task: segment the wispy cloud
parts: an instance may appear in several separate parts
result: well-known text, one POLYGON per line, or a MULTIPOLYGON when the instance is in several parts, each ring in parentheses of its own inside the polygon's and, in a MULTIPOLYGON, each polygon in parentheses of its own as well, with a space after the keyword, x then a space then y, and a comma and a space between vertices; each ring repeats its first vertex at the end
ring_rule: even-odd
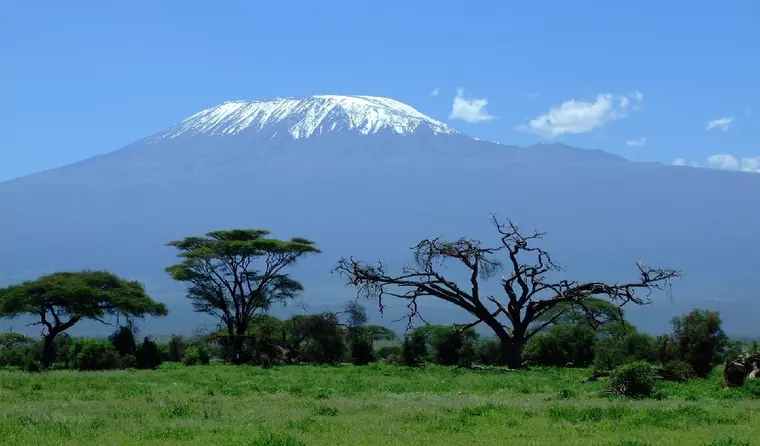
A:
POLYGON ((564 102, 532 120, 526 125, 517 126, 515 130, 553 137, 569 133, 587 133, 611 121, 627 117, 632 101, 639 105, 643 100, 643 95, 638 91, 629 95, 614 95, 610 93, 599 94, 593 102, 583 101, 572 99, 564 102))
POLYGON ((440 92, 440 88, 439 87, 435 87, 430 94, 432 96, 438 96, 440 92))
POLYGON ((682 158, 676 158, 672 163, 672 165, 679 166, 684 166, 686 165, 686 161, 682 158))
POLYGON ((706 129, 709 130, 716 128, 726 131, 728 130, 734 118, 732 117, 723 117, 718 119, 712 120, 707 123, 706 129))
POLYGON ((647 140, 646 137, 642 137, 635 139, 626 141, 625 145, 629 146, 634 147, 641 147, 645 145, 647 140))
POLYGON ((452 104, 452 111, 448 119, 459 119, 471 123, 477 123, 489 121, 497 118, 489 114, 486 108, 488 102, 486 98, 478 99, 465 99, 463 88, 459 88, 452 104))
POLYGON ((708 164, 714 167, 727 170, 736 170, 750 172, 760 173, 760 156, 754 157, 747 157, 737 158, 730 154, 715 154, 708 157, 708 164))

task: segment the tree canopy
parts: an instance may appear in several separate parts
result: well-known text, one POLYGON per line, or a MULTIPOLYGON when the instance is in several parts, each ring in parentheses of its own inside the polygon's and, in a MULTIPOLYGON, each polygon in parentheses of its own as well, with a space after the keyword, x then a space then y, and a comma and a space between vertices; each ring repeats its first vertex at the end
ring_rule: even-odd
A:
POLYGON ((129 320, 148 316, 163 316, 168 313, 164 304, 152 300, 139 282, 122 279, 109 272, 88 270, 79 272, 59 272, 47 275, 34 280, 0 289, 0 316, 11 318, 23 315, 32 315, 40 319, 32 324, 41 326, 44 340, 43 364, 49 366, 53 356, 53 341, 55 336, 70 328, 83 319, 95 320, 107 324, 104 318, 109 316, 124 317, 129 320))
POLYGON ((462 327, 466 329, 484 323, 494 332, 501 342, 501 361, 511 367, 522 367, 521 352, 528 339, 555 322, 565 313, 557 310, 559 305, 582 309, 590 320, 599 323, 609 312, 585 306, 589 298, 604 298, 620 307, 629 304, 644 305, 650 303, 650 293, 667 285, 670 279, 680 276, 680 272, 672 269, 654 269, 637 262, 638 280, 623 283, 581 282, 566 279, 551 281, 546 273, 562 271, 548 251, 533 245, 546 234, 537 232, 525 234, 510 219, 503 223, 493 216, 493 222, 501 243, 489 247, 477 240, 462 238, 450 242, 439 238, 421 240, 413 249, 415 264, 407 267, 397 274, 390 273, 382 262, 373 265, 350 258, 342 258, 334 270, 347 278, 349 284, 357 287, 359 294, 376 300, 382 313, 384 298, 393 297, 407 301, 409 323, 416 317, 420 317, 418 304, 420 298, 441 299, 474 315, 475 321, 462 327), (499 299, 481 292, 482 283, 505 269, 509 272, 500 279, 505 298, 499 299), (449 261, 466 267, 468 279, 463 286, 444 276, 442 270, 449 261))
POLYGON ((252 318, 257 312, 266 311, 273 303, 291 301, 304 287, 283 271, 305 255, 320 252, 313 241, 299 237, 283 240, 268 237, 269 231, 257 229, 234 229, 223 231, 208 232, 204 237, 190 237, 167 244, 177 249, 181 262, 165 268, 173 279, 187 283, 187 295, 196 311, 217 317, 231 339, 231 359, 241 362, 242 339, 246 334, 252 318))

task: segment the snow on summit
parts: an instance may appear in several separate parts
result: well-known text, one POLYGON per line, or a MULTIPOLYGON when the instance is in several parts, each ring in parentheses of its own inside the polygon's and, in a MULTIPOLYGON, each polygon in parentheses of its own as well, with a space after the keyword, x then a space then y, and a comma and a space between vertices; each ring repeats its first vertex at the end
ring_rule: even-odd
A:
POLYGON ((388 98, 365 96, 350 96, 322 95, 303 98, 280 98, 262 101, 241 101, 227 102, 204 110, 191 116, 157 137, 154 141, 166 138, 173 138, 183 135, 231 135, 252 132, 271 132, 273 137, 280 131, 285 131, 295 139, 305 138, 331 131, 342 130, 352 130, 364 134, 372 134, 381 131, 389 131, 401 134, 410 134, 424 127, 436 134, 457 132, 444 124, 425 115, 405 104, 388 98))

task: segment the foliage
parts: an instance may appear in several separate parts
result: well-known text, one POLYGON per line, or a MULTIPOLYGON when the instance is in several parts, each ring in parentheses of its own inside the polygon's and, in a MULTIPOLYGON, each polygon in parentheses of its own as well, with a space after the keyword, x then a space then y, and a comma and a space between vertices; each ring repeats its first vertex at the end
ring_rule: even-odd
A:
POLYGON ((655 373, 651 365, 644 361, 639 361, 623 365, 615 369, 610 376, 610 390, 619 395, 634 398, 642 398, 652 396, 655 384, 655 373))
POLYGON ((401 350, 401 361, 403 365, 412 366, 417 366, 422 364, 428 359, 428 349, 426 332, 422 330, 418 329, 408 334, 403 340, 401 350))
POLYGON ((352 364, 361 366, 362 365, 366 365, 374 361, 373 346, 371 339, 362 333, 359 333, 349 336, 349 346, 352 364))
POLYGON ((595 333, 592 328, 582 322, 571 322, 554 325, 547 333, 537 335, 528 342, 524 354, 524 358, 537 365, 548 366, 563 366, 570 365, 578 367, 585 367, 593 361, 595 350, 595 333))
POLYGON ((598 370, 611 370, 625 364, 638 361, 646 361, 653 362, 658 359, 657 346, 655 339, 645 333, 638 333, 635 327, 627 323, 621 324, 615 323, 607 325, 599 334, 599 339, 596 344, 594 363, 598 370))
POLYGON ((375 352, 375 359, 379 361, 385 361, 391 363, 395 363, 400 361, 402 350, 401 345, 387 345, 378 348, 375 352))
POLYGON ((38 343, 35 339, 13 332, 8 332, 4 333, 0 333, 0 367, 10 366, 23 368, 31 362, 39 362, 38 343))
POLYGON ((152 300, 139 282, 122 279, 115 275, 105 271, 88 271, 77 272, 58 272, 0 290, 0 316, 12 318, 27 314, 40 318, 36 324, 43 327, 44 348, 42 355, 43 366, 50 366, 55 359, 54 340, 57 335, 67 330, 83 319, 102 321, 105 316, 123 316, 129 320, 150 315, 159 316, 168 314, 165 305, 152 300))
POLYGON ((476 342, 479 336, 472 328, 464 329, 452 326, 430 326, 429 342, 432 353, 431 359, 437 364, 442 365, 452 365, 469 366, 476 361, 476 342))
POLYGON ((663 364, 662 370, 666 378, 681 381, 689 381, 687 380, 697 377, 690 363, 680 360, 672 360, 663 364))
POLYGON ((718 312, 696 309, 686 315, 672 319, 673 331, 672 337, 677 346, 678 358, 690 364, 698 377, 707 377, 714 366, 722 362, 721 354, 728 340, 727 336, 722 329, 722 323, 718 312))
POLYGON ((497 365, 501 354, 500 350, 501 348, 499 339, 490 338, 484 340, 477 345, 477 362, 484 365, 497 365))
POLYGON ((110 335, 109 339, 117 352, 121 355, 134 355, 137 348, 133 328, 129 326, 120 326, 117 330, 110 335))
POLYGON ((182 362, 183 358, 188 346, 183 337, 176 335, 172 335, 169 340, 166 346, 166 355, 167 361, 172 362, 182 362))
POLYGON ((110 341, 99 341, 92 339, 84 339, 80 338, 74 340, 70 348, 68 363, 71 368, 82 371, 112 370, 120 368, 120 359, 116 351, 110 341))
POLYGON ((211 315, 219 319, 220 326, 227 330, 229 354, 231 360, 238 363, 248 362, 247 351, 243 346, 253 315, 267 311, 274 303, 290 301, 303 289, 301 284, 284 273, 285 269, 307 254, 320 252, 310 240, 298 237, 285 241, 266 237, 270 234, 267 230, 248 229, 208 232, 204 237, 188 237, 182 240, 169 242, 168 246, 176 248, 181 262, 166 268, 172 279, 187 283, 187 295, 196 311, 211 315))
POLYGON ((119 363, 119 367, 123 369, 134 369, 138 368, 138 362, 136 356, 133 354, 127 354, 120 357, 119 363))
POLYGON ((137 348, 136 353, 137 367, 143 369, 156 369, 162 362, 162 356, 158 345, 147 337, 145 337, 142 344, 137 348))
POLYGON ((208 365, 210 362, 210 357, 206 349, 202 346, 190 346, 184 353, 182 361, 186 366, 199 365, 208 365))

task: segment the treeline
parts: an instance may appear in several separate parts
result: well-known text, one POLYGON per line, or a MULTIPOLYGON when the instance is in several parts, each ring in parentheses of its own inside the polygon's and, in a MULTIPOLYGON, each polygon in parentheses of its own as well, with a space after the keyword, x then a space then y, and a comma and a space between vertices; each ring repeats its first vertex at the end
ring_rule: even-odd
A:
MULTIPOLYGON (((256 315, 244 339, 230 339, 225 330, 189 337, 173 336, 162 342, 145 337, 140 341, 134 325, 118 327, 107 340, 74 338, 64 333, 55 339, 52 369, 105 370, 137 368, 154 369, 164 362, 183 363, 188 366, 227 363, 258 365, 266 368, 286 364, 319 364, 332 365, 343 363, 362 365, 378 362, 408 366, 431 364, 466 367, 499 364, 500 344, 498 339, 482 336, 473 329, 460 326, 426 325, 399 336, 387 327, 366 324, 364 309, 353 303, 342 312, 301 315, 280 319, 267 315, 256 315)), ((644 361, 656 365, 669 379, 686 380, 697 377, 707 377, 715 366, 747 352, 760 353, 758 341, 748 342, 729 339, 722 329, 719 313, 705 310, 694 310, 673 320, 671 333, 655 337, 637 331, 636 327, 622 319, 612 319, 597 327, 591 326, 581 313, 569 312, 528 341, 524 354, 526 366, 593 367, 599 371, 609 371, 624 365, 644 361)), ((0 334, 0 367, 11 367, 34 371, 42 370, 43 341, 10 332, 0 334)))
MULTIPOLYGON (((673 321, 673 333, 655 338, 639 332, 622 317, 624 305, 648 305, 653 292, 669 288, 671 280, 682 274, 677 270, 636 263, 636 277, 624 282, 578 281, 557 277, 562 271, 549 252, 537 246, 544 233, 521 231, 513 221, 493 219, 499 242, 489 246, 477 239, 423 239, 413 249, 413 263, 393 273, 384 262, 371 264, 343 256, 332 269, 361 297, 376 304, 381 314, 387 298, 402 302, 409 310, 408 321, 424 320, 418 312, 420 300, 445 302, 473 319, 470 324, 458 326, 422 326, 400 338, 384 327, 368 325, 365 309, 353 301, 343 311, 294 316, 283 321, 268 314, 271 307, 292 302, 305 287, 287 271, 303 258, 322 253, 314 241, 301 237, 275 239, 262 229, 231 229, 169 242, 179 262, 164 269, 173 279, 185 285, 186 297, 196 311, 216 318, 218 331, 186 340, 176 337, 163 345, 148 338, 136 342, 135 320, 168 315, 166 306, 149 296, 141 283, 104 271, 58 272, 0 289, 0 318, 31 317, 41 329, 41 342, 8 334, 0 351, 0 364, 29 369, 59 367, 87 370, 135 367, 152 368, 164 361, 204 364, 214 361, 265 366, 300 363, 331 364, 346 362, 360 365, 378 361, 414 366, 429 363, 467 367, 476 364, 505 366, 514 369, 532 365, 588 367, 609 371, 629 363, 656 363, 661 373, 675 377, 707 376, 714 366, 746 350, 757 350, 757 345, 740 345, 725 336, 718 313, 698 309, 673 321), (127 321, 106 341, 71 339, 66 331, 84 320, 104 322, 108 318, 127 321), (497 279, 505 293, 499 297, 482 293, 485 280, 497 279), (449 267, 457 268, 464 280, 447 277, 449 267), (482 338, 475 329, 486 326, 492 337, 482 338)), ((755 359, 736 370, 745 375, 755 359)))

